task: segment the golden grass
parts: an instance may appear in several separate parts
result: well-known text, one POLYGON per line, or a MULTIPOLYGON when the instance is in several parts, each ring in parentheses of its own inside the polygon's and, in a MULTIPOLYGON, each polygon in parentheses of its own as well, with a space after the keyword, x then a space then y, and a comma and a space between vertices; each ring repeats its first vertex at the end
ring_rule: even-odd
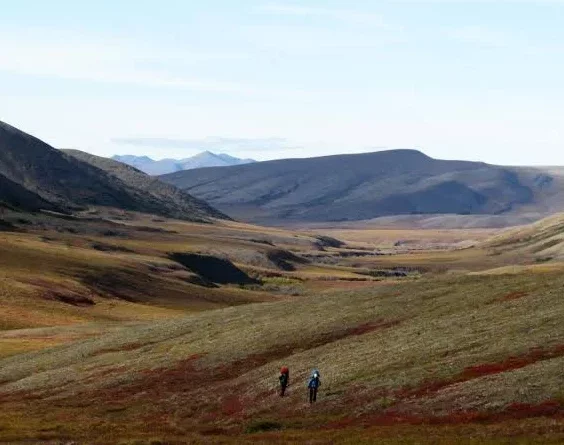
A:
POLYGON ((174 272, 178 265, 167 258, 168 252, 197 250, 216 242, 214 238, 196 239, 200 244, 194 242, 191 234, 178 234, 173 241, 170 234, 133 232, 126 238, 85 237, 77 235, 55 233, 46 238, 44 234, 0 233, 0 297, 4 303, 0 306, 0 329, 7 329, 74 324, 97 320, 148 320, 177 316, 187 312, 204 310, 235 304, 273 299, 269 294, 229 288, 221 289, 210 289, 190 284, 183 274, 174 272), (90 246, 96 242, 127 249, 132 251, 99 251, 90 246), (74 305, 57 300, 69 296, 92 301, 90 305, 74 305))
POLYGON ((503 232, 484 243, 486 247, 494 249, 499 252, 509 252, 515 255, 524 255, 535 258, 545 260, 557 259, 564 260, 564 214, 558 214, 529 225, 509 230, 503 232))
POLYGON ((433 229, 391 229, 381 228, 373 229, 369 228, 357 229, 344 229, 336 228, 334 229, 313 229, 311 233, 317 233, 329 236, 354 244, 365 245, 369 245, 377 247, 391 247, 398 241, 404 243, 414 245, 449 245, 466 242, 467 243, 474 243, 488 239, 499 231, 492 229, 447 229, 443 230, 433 229))
POLYGON ((470 273, 470 275, 514 275, 526 273, 550 273, 564 270, 564 262, 559 261, 543 264, 514 265, 498 267, 470 273))
POLYGON ((13 338, 9 339, 0 339, 0 358, 32 351, 39 350, 54 346, 62 342, 60 342, 49 339, 18 339, 13 338))
MULTIPOLYGON (((169 220, 156 222, 145 215, 111 228, 117 236, 101 236, 108 228, 76 225, 79 231, 92 232, 88 235, 60 232, 0 233, 0 294, 4 303, 0 308, 0 329, 8 329, 75 324, 99 320, 112 320, 116 321, 143 320, 177 316, 182 313, 205 310, 237 304, 274 300, 297 292, 287 287, 273 286, 267 282, 262 291, 232 287, 212 289, 190 284, 191 273, 176 270, 179 266, 167 257, 171 252, 196 252, 228 258, 238 266, 258 277, 282 276, 304 280, 313 286, 303 288, 315 289, 315 283, 338 280, 359 280, 372 281, 370 277, 358 274, 349 261, 339 257, 340 249, 329 249, 325 254, 334 255, 340 265, 313 264, 296 264, 296 271, 281 271, 268 254, 279 249, 289 249, 298 254, 308 254, 319 249, 315 235, 272 228, 265 228, 232 222, 222 222, 214 225, 190 223, 169 220), (89 307, 73 305, 56 300, 67 296, 87 299, 93 302, 89 307), (151 227, 163 231, 157 232, 139 231, 138 227, 151 227)), ((366 268, 379 264, 366 260, 366 268)))

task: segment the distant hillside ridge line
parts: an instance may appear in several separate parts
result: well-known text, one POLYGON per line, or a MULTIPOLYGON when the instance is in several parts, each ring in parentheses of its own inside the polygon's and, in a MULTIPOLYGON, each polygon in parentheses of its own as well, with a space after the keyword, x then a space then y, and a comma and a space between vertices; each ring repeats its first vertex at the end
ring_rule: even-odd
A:
POLYGON ((417 150, 400 149, 368 153, 276 160, 230 167, 198 169, 162 175, 161 179, 186 190, 236 218, 256 223, 288 221, 318 222, 367 220, 384 216, 452 214, 465 215, 498 215, 527 213, 539 218, 564 209, 564 175, 555 174, 547 169, 532 167, 503 167, 480 162, 434 159, 417 150))
POLYGON ((127 164, 151 175, 158 175, 197 168, 212 167, 221 167, 246 164, 249 163, 255 163, 256 161, 252 159, 241 159, 224 153, 216 154, 209 151, 205 151, 191 157, 182 159, 176 159, 170 158, 159 160, 154 160, 147 156, 123 155, 114 155, 111 159, 127 164))

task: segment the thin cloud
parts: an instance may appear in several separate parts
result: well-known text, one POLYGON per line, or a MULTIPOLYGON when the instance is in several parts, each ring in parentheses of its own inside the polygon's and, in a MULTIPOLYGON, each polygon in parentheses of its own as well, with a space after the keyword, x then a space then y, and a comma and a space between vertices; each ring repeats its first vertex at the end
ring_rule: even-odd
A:
POLYGON ((69 34, 65 35, 54 35, 50 32, 48 38, 39 30, 18 33, 17 30, 1 30, 0 35, 0 71, 23 75, 126 85, 183 89, 207 92, 252 94, 265 94, 251 86, 234 82, 194 78, 185 75, 180 71, 166 68, 167 62, 177 60, 196 63, 212 60, 224 59, 230 61, 239 58, 245 58, 244 54, 190 52, 183 50, 176 51, 169 49, 162 50, 117 39, 90 39, 86 37, 69 34), (147 66, 157 65, 162 69, 153 69, 147 66))

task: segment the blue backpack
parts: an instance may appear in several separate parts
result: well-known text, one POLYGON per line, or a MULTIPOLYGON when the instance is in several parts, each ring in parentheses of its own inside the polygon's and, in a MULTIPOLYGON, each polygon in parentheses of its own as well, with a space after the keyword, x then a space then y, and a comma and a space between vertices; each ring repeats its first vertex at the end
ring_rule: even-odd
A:
POLYGON ((309 379, 308 386, 310 388, 318 388, 320 385, 320 372, 316 369, 314 369, 311 374, 309 379))

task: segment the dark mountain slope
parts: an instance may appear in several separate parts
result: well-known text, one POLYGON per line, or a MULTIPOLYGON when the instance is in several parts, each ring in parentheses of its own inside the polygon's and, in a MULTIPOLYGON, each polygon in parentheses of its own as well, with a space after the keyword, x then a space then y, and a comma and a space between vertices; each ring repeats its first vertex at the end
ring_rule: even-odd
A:
POLYGON ((105 173, 64 154, 44 143, 38 139, 4 123, 0 123, 0 174, 30 191, 37 194, 46 200, 62 207, 72 207, 88 205, 105 205, 119 207, 132 207, 132 198, 127 192, 123 190, 118 180, 110 177, 105 173))
POLYGON ((0 121, 0 173, 2 180, 0 191, 0 201, 4 201, 7 205, 22 206, 34 210, 38 208, 49 209, 55 208, 68 211, 94 206, 107 206, 127 210, 145 212, 168 216, 182 217, 186 219, 203 219, 217 215, 217 212, 209 212, 202 206, 172 212, 167 200, 148 196, 145 190, 131 186, 115 175, 54 148, 38 139, 0 121))
POLYGON ((147 174, 135 168, 115 160, 97 156, 77 150, 61 150, 64 152, 80 160, 98 168, 118 178, 130 188, 143 191, 147 205, 151 205, 157 208, 166 209, 168 215, 181 218, 188 214, 193 214, 206 215, 222 219, 228 219, 227 216, 200 200, 193 197, 184 191, 147 174))
POLYGON ((26 211, 37 211, 42 209, 49 210, 58 210, 57 207, 42 198, 38 195, 29 191, 20 185, 0 175, 0 208, 5 206, 8 207, 26 211))
POLYGON ((526 205, 535 206, 544 196, 562 189, 556 181, 543 191, 534 181, 537 172, 501 167, 476 162, 435 160, 415 150, 393 150, 373 153, 275 161, 221 168, 209 168, 179 172, 163 176, 163 180, 182 188, 238 218, 261 222, 278 220, 329 221, 368 219, 386 215, 454 213, 459 214, 501 214, 526 205))

